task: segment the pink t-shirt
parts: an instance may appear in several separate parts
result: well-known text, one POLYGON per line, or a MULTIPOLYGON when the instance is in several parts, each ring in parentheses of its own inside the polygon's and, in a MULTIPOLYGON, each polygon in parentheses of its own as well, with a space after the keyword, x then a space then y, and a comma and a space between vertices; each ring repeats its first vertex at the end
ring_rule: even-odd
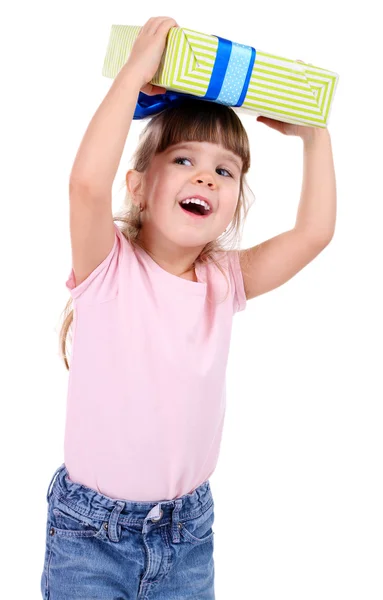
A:
POLYGON ((184 279, 165 271, 142 248, 135 248, 114 224, 116 234, 113 248, 103 262, 76 288, 73 269, 66 284, 73 298, 74 318, 68 389, 64 450, 64 460, 71 480, 80 483, 114 499, 152 501, 171 500, 193 491, 211 476, 217 463, 224 420, 226 399, 226 370, 234 312, 245 309, 246 301, 238 251, 222 252, 216 255, 225 270, 230 285, 226 300, 227 280, 214 264, 196 266, 197 282, 184 279))

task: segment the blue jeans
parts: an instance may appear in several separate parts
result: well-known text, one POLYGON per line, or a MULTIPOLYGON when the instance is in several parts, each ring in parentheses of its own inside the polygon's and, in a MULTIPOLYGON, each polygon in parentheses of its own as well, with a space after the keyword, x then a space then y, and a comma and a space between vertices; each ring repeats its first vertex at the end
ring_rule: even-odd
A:
POLYGON ((116 500, 70 480, 66 467, 63 463, 55 472, 49 485, 47 495, 48 508, 47 515, 45 556, 41 584, 42 597, 46 600, 190 600, 214 600, 214 579, 213 540, 214 504, 208 479, 191 493, 177 499, 159 502, 116 500))

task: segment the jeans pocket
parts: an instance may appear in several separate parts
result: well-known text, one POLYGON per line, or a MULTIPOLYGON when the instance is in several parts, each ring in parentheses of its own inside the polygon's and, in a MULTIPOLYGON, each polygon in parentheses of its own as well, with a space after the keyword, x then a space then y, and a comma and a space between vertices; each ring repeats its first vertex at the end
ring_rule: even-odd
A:
POLYGON ((52 536, 50 535, 51 525, 51 510, 48 504, 46 523, 45 538, 44 559, 43 568, 41 573, 40 586, 41 593, 44 600, 48 598, 48 575, 49 565, 51 557, 52 543, 52 536))
POLYGON ((50 513, 50 535, 57 535, 63 537, 93 537, 102 535, 103 531, 105 535, 105 523, 100 520, 94 520, 74 510, 62 502, 55 498, 52 502, 50 513))
POLYGON ((50 556, 50 550, 51 552, 50 543, 50 537, 49 533, 50 527, 50 511, 48 506, 46 521, 45 537, 45 541, 44 558, 43 571, 46 571, 50 556))
POLYGON ((180 521, 181 527, 180 526, 181 535, 185 541, 196 544, 200 543, 204 543, 212 540, 214 535, 213 527, 214 519, 214 505, 212 504, 207 510, 196 518, 183 521, 180 521))

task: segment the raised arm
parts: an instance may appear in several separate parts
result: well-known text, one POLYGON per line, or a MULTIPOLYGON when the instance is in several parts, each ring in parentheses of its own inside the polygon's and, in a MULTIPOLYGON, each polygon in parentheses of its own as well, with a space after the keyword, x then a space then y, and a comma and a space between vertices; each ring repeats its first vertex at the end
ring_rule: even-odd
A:
POLYGON ((121 69, 101 104, 91 120, 79 147, 71 172, 69 189, 70 195, 70 225, 73 269, 77 286, 107 257, 113 246, 115 235, 112 211, 112 187, 132 121, 140 90, 149 95, 165 92, 163 88, 148 83, 157 71, 166 42, 166 37, 170 28, 177 25, 174 20, 166 17, 152 18, 144 25, 135 41, 127 62, 121 69))

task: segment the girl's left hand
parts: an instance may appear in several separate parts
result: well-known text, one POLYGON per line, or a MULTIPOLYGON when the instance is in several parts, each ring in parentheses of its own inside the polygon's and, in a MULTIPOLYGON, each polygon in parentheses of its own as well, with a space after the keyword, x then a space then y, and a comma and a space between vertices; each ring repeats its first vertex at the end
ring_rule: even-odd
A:
MULTIPOLYGON (((323 129, 310 126, 302 126, 300 125, 287 123, 263 116, 257 117, 257 121, 263 123, 285 135, 295 136, 299 136, 304 140, 310 138, 316 129, 323 129)), ((296 61, 306 64, 304 61, 298 60, 296 61)))

